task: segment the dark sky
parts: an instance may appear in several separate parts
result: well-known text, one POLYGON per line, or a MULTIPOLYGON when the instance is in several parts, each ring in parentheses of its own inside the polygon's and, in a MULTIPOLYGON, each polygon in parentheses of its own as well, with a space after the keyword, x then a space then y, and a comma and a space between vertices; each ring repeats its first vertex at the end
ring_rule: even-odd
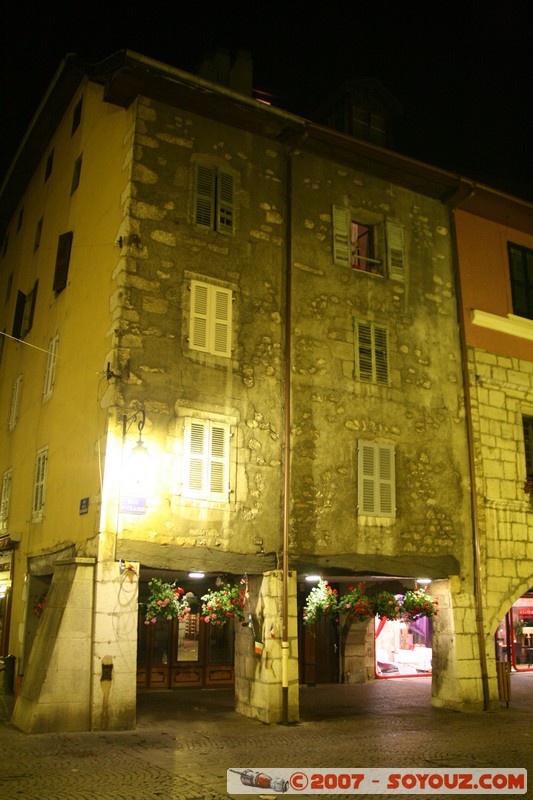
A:
POLYGON ((205 52, 220 47, 252 51, 255 87, 275 94, 279 106, 308 118, 331 92, 348 79, 377 77, 404 107, 396 132, 397 150, 533 201, 533 0, 509 0, 497 4, 492 0, 424 0, 357 0, 316 4, 297 0, 232 2, 147 0, 95 2, 90 6, 57 0, 20 0, 9 9, 4 2, 0 20, 1 77, 0 100, 3 145, 0 151, 0 174, 4 173, 36 107, 66 52, 72 52, 95 62, 124 47, 192 72, 205 52))

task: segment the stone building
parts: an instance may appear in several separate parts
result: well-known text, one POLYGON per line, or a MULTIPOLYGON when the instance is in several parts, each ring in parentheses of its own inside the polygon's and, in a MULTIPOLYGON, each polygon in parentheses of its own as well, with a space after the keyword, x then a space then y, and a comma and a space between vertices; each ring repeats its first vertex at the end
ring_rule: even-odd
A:
MULTIPOLYGON (((269 723, 298 719, 298 600, 302 578, 311 571, 338 580, 359 576, 403 586, 424 575, 440 601, 433 639, 433 703, 465 711, 498 701, 493 661, 484 675, 477 620, 468 441, 454 271, 452 216, 446 200, 464 187, 461 179, 368 142, 308 121, 255 100, 243 55, 198 77, 126 51, 94 67, 69 56, 61 66, 11 166, 0 194, 4 246, 0 270, 2 353, 0 368, 0 472, 2 476, 2 552, 8 554, 9 652, 16 656, 17 695, 13 722, 25 731, 117 729, 134 726, 136 687, 235 684, 236 709, 269 723), (203 588, 248 576, 250 627, 212 631, 202 627, 194 661, 181 658, 179 629, 146 629, 138 606, 151 576, 175 579, 199 597, 190 573, 204 573, 203 588), (131 466, 134 446, 145 455, 142 471, 131 466)), ((370 634, 353 630, 352 651, 366 652, 370 634)), ((498 593, 496 553, 490 563, 498 593)))

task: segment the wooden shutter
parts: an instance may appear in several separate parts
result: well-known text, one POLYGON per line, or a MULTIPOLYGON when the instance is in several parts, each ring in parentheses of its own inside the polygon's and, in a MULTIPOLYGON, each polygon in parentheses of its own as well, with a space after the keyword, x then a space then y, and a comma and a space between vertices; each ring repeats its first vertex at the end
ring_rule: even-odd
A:
POLYGON ((395 483, 394 450, 393 446, 360 441, 358 449, 358 511, 359 515, 395 517, 395 483))
POLYGON ((334 205, 332 211, 333 249, 333 257, 334 263, 344 266, 351 266, 351 242, 350 219, 350 213, 348 209, 334 205))
POLYGON ((211 423, 210 428, 210 452, 209 475, 209 498, 215 500, 226 500, 228 493, 228 466, 229 430, 227 425, 220 423, 211 423))
POLYGON ((227 357, 231 357, 231 334, 232 312, 232 291, 221 287, 211 287, 211 294, 212 298, 211 307, 211 311, 209 345, 210 352, 216 355, 227 357))
POLYGON ((387 221, 386 226, 387 261, 389 278, 403 282, 405 279, 405 264, 404 241, 404 234, 403 227, 398 223, 387 221))
POLYGON ((215 195, 216 171, 214 167, 203 165, 197 165, 196 168, 194 220, 196 224, 213 229, 214 225, 215 195))
POLYGON ((374 373, 376 383, 381 384, 388 385, 389 381, 388 337, 388 330, 385 326, 374 324, 373 328, 374 338, 374 373))
POLYGON ((234 179, 232 174, 219 170, 217 176, 217 231, 228 234, 233 231, 234 207, 234 179))
POLYGON ((57 296, 66 286, 68 274, 71 251, 73 236, 73 232, 71 231, 59 235, 54 277, 53 282, 53 289, 57 296))
POLYGON ((373 375, 372 340, 372 327, 370 322, 356 321, 357 347, 357 355, 358 357, 356 373, 359 380, 371 383, 373 375))
POLYGON ((185 425, 185 448, 183 492, 185 496, 196 498, 204 498, 206 493, 208 460, 208 436, 209 430, 208 423, 204 421, 187 419, 185 425))
POLYGON ((194 349, 207 352, 208 348, 208 326, 209 304, 209 285, 193 280, 191 282, 191 303, 189 333, 189 346, 194 349))
POLYGON ((47 399, 52 394, 55 382, 56 367, 58 354, 59 337, 57 334, 49 343, 45 380, 43 392, 43 399, 47 399))
POLYGON ((388 336, 388 328, 384 326, 369 322, 356 320, 356 342, 357 352, 356 377, 362 381, 388 385, 389 381, 388 336))
POLYGON ((15 428, 18 416, 22 386, 22 374, 16 378, 12 390, 12 392, 9 421, 8 427, 10 431, 15 428))
POLYGON ((33 511, 33 518, 37 518, 41 516, 44 505, 45 495, 48 450, 45 449, 37 453, 34 484, 33 503, 32 513, 33 511))

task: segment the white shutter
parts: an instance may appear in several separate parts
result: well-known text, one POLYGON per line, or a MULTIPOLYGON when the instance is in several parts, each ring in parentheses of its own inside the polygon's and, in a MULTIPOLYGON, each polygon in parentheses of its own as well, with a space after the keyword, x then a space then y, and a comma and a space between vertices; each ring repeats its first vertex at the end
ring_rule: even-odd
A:
POLYGON ((211 287, 212 303, 212 312, 210 330, 210 350, 213 354, 227 357, 231 357, 231 328, 232 306, 232 291, 219 287, 211 287))
POLYGON ((214 167, 203 165, 197 165, 196 170, 194 222, 204 227, 214 228, 215 194, 215 185, 216 171, 214 167))
POLYGON ((0 531, 4 532, 7 528, 7 522, 9 514, 9 507, 11 488, 12 470, 7 470, 4 474, 2 482, 2 488, 0 504, 0 531))
POLYGON ((42 518, 42 510, 44 506, 46 483, 48 449, 46 448, 38 452, 36 461, 34 483, 32 517, 34 520, 42 518))
POLYGON ((187 419, 185 423, 184 462, 183 494, 188 497, 197 498, 204 498, 206 490, 208 463, 207 455, 208 451, 208 423, 203 421, 187 419))
POLYGON ((395 517, 395 480, 394 457, 394 446, 360 441, 358 448, 358 511, 359 515, 395 517))
POLYGON ((389 278, 401 281, 405 281, 405 263, 404 240, 404 234, 403 227, 398 223, 387 221, 386 226, 387 261, 389 278))
POLYGON ((217 176, 217 231, 224 233, 231 233, 233 229, 234 207, 234 178, 230 173, 219 170, 217 176))
POLYGON ((191 283, 191 304, 189 334, 189 344, 191 348, 205 352, 208 352, 208 325, 209 303, 209 286, 194 280, 191 283))
POLYGON ((333 257, 334 263, 347 267, 351 266, 351 242, 350 219, 350 213, 348 209, 339 206, 333 205, 332 212, 333 250, 333 257))
POLYGON ((48 354, 43 393, 43 399, 48 399, 51 395, 54 388, 57 362, 59 341, 59 336, 57 335, 49 342, 48 354))
POLYGON ((22 373, 16 379, 13 386, 8 427, 11 432, 14 429, 17 423, 19 410, 22 387, 22 373))
POLYGON ((227 500, 228 494, 229 429, 228 426, 220 423, 211 423, 210 438, 209 488, 209 498, 213 500, 227 500))

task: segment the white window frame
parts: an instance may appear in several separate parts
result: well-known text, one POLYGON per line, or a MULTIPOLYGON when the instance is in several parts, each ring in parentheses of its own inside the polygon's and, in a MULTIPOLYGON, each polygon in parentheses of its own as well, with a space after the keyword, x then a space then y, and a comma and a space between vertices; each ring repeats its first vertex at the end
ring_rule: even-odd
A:
POLYGON ((36 457, 34 479, 32 505, 32 521, 40 521, 42 518, 46 495, 46 484, 48 468, 48 447, 44 447, 39 450, 36 457))
POLYGON ((223 234, 231 235, 234 229, 235 209, 235 179, 233 174, 229 171, 211 164, 196 163, 194 179, 194 222, 200 227, 216 231, 223 234))
POLYGON ((389 349, 388 327, 384 325, 370 321, 354 319, 355 347, 355 373, 356 379, 362 382, 388 386, 390 382, 389 361, 389 349))
POLYGON ((7 525, 9 514, 9 509, 11 492, 12 476, 12 469, 8 469, 4 473, 2 481, 2 486, 0 502, 0 532, 5 532, 7 529, 7 525))
POLYGON ((229 424, 213 420, 188 417, 184 421, 183 471, 182 496, 186 498, 222 502, 229 502, 230 446, 231 429, 229 424))
POLYGON ((395 445, 377 443, 359 440, 358 445, 358 516, 396 518, 395 462, 395 445))
POLYGON ((229 289, 193 279, 190 285, 190 291, 189 347, 192 349, 218 356, 227 358, 231 357, 232 321, 232 306, 233 292, 229 289))
POLYGON ((43 392, 43 401, 48 400, 52 395, 55 383, 56 372, 58 356, 59 338, 59 333, 50 341, 49 345, 43 392))
POLYGON ((19 374, 15 380, 12 389, 8 430, 13 431, 18 420, 22 387, 23 379, 23 375, 19 374))

